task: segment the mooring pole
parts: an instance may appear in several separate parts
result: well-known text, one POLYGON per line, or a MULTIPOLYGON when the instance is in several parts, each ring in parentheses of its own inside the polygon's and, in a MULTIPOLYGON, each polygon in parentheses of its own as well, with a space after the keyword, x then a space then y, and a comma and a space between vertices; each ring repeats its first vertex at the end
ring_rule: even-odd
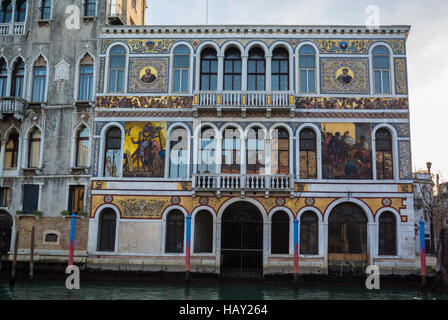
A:
POLYGON ((420 226, 420 247, 421 251, 420 255, 421 259, 421 273, 422 283, 422 287, 426 287, 426 262, 425 243, 425 233, 424 226, 425 220, 424 222, 423 217, 422 216, 419 222, 420 226))
POLYGON ((299 219, 295 217, 294 222, 294 284, 296 285, 298 284, 299 272, 299 245, 298 234, 299 228, 298 230, 299 223, 299 219))
POLYGON ((191 228, 191 218, 192 218, 190 214, 187 214, 186 219, 186 264, 185 268, 186 272, 185 274, 185 278, 187 282, 190 280, 190 252, 191 228))
POLYGON ((69 261, 68 265, 70 266, 73 265, 74 255, 75 239, 76 219, 76 215, 74 210, 71 216, 71 224, 70 233, 69 252, 69 261))
POLYGON ((34 244, 35 230, 35 226, 32 226, 31 235, 30 254, 30 258, 29 277, 29 282, 32 282, 33 280, 34 268, 34 244))
POLYGON ((17 229, 15 236, 14 247, 14 251, 12 267, 11 276, 9 283, 10 288, 11 287, 14 287, 15 283, 15 276, 16 270, 17 256, 19 237, 19 232, 17 229))

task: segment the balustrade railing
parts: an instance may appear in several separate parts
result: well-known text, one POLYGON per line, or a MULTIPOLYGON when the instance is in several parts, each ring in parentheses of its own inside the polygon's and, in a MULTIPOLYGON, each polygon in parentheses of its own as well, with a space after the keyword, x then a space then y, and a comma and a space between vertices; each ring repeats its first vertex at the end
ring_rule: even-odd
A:
POLYGON ((268 175, 246 174, 194 174, 193 188, 196 190, 229 190, 238 191, 242 190, 259 191, 267 191, 271 190, 282 191, 291 191, 294 185, 292 175, 268 175))
POLYGON ((23 112, 26 105, 26 101, 21 98, 17 97, 0 97, 0 112, 3 113, 21 113, 23 112))
POLYGON ((0 24, 0 35, 21 35, 25 34, 25 25, 24 23, 12 22, 10 23, 6 23, 0 24))
POLYGON ((216 107, 220 106, 224 108, 227 107, 238 107, 242 106, 253 107, 294 107, 294 97, 293 93, 286 92, 276 92, 272 93, 262 92, 242 92, 228 91, 230 92, 223 91, 222 93, 205 91, 195 93, 194 105, 198 107, 216 107))

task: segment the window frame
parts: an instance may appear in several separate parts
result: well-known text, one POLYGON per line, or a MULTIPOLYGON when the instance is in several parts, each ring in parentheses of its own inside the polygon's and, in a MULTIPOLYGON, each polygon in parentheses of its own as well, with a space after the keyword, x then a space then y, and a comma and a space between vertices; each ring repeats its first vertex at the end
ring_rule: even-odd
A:
POLYGON ((128 56, 126 47, 121 44, 114 44, 110 49, 108 53, 108 62, 107 81, 106 86, 107 84, 107 92, 114 94, 123 94, 127 92, 126 83, 126 74, 128 56), (112 56, 123 57, 123 67, 112 67, 112 56), (122 71, 122 91, 117 91, 118 82, 119 78, 119 71, 122 71), (115 89, 111 90, 111 71, 115 71, 114 88, 115 89), (121 53, 113 53, 113 49, 119 47, 125 52, 121 53))
POLYGON ((84 168, 89 167, 89 152, 90 132, 86 125, 81 125, 78 129, 76 135, 76 139, 75 144, 76 142, 75 162, 75 167, 78 168, 84 168), (83 141, 87 141, 87 161, 86 165, 82 166, 79 165, 79 149, 80 145, 83 141), (87 137, 81 137, 81 133, 85 130, 86 130, 88 135, 87 137))
POLYGON ((123 140, 122 133, 120 127, 119 127, 115 125, 109 127, 105 133, 104 144, 103 166, 103 172, 102 176, 105 177, 120 177, 121 175, 122 157, 122 138, 123 140), (106 176, 107 155, 108 151, 109 150, 118 150, 119 154, 118 157, 119 158, 116 169, 116 174, 112 176, 106 176), (108 136, 110 132, 115 129, 116 129, 116 131, 120 133, 119 139, 120 139, 119 147, 113 148, 108 147, 108 138, 115 139, 119 140, 118 139, 118 134, 115 136, 110 137, 108 136))
POLYGON ((392 70, 391 63, 392 59, 391 54, 389 48, 382 44, 375 46, 372 50, 372 71, 373 69, 372 76, 373 94, 378 95, 389 95, 393 94, 392 81, 392 70), (382 58, 387 57, 387 68, 379 68, 375 67, 375 58, 382 58), (380 71, 380 89, 381 90, 377 91, 376 78, 376 73, 380 71), (387 73, 387 78, 389 91, 385 93, 384 86, 384 74, 387 73), (375 53, 375 49, 376 50, 380 48, 383 49, 388 53, 375 53))
POLYGON ((298 53, 298 92, 301 94, 317 94, 317 85, 318 81, 317 76, 317 52, 315 48, 310 44, 305 44, 299 48, 298 53), (314 63, 314 68, 308 67, 301 67, 301 57, 313 57, 314 63), (302 90, 302 71, 305 71, 306 75, 306 90, 302 90), (314 91, 310 91, 310 72, 314 73, 314 91), (310 48, 314 51, 311 53, 303 52, 303 50, 307 50, 305 49, 310 48))
POLYGON ((187 45, 183 44, 179 44, 173 51, 173 60, 172 77, 173 77, 171 89, 173 93, 175 93, 186 94, 190 92, 190 76, 191 60, 190 62, 191 55, 191 51, 190 49, 187 45), (176 67, 176 58, 178 58, 179 57, 187 57, 188 65, 187 67, 176 67), (175 90, 176 72, 177 71, 179 71, 179 90, 177 91, 175 90), (176 53, 176 50, 183 47, 188 50, 188 54, 184 53, 176 53), (188 73, 187 74, 186 85, 186 90, 182 90, 184 84, 183 77, 184 72, 188 73))
POLYGON ((27 164, 27 168, 34 169, 36 169, 40 167, 40 159, 42 143, 42 131, 38 128, 34 127, 30 132, 28 136, 28 151, 27 164), (37 160, 32 157, 36 154, 33 153, 34 143, 38 144, 38 148, 39 150, 38 155, 38 159, 37 160), (33 137, 34 133, 38 133, 40 134, 37 138, 33 137), (36 166, 32 166, 32 165, 35 160, 37 161, 38 165, 36 166))
POLYGON ((289 53, 287 49, 281 46, 274 48, 272 55, 271 64, 271 87, 272 91, 289 91, 290 89, 290 75, 289 70, 290 68, 289 53), (287 81, 286 89, 281 88, 282 81, 281 80, 282 77, 286 77, 287 81), (287 65, 286 68, 287 72, 283 72, 281 67, 282 63, 286 61, 287 65), (278 77, 277 84, 279 89, 274 90, 274 77, 278 77), (286 58, 282 58, 280 54, 277 53, 282 50, 286 55, 286 58), (274 72, 274 63, 278 63, 278 72, 274 72))
POLYGON ((39 9, 40 9, 40 15, 39 13, 40 20, 51 20, 52 18, 53 1, 51 0, 41 0, 41 5, 39 9), (49 17, 44 16, 47 12, 48 16, 49 17), (48 4, 49 2, 49 6, 48 4))
POLYGON ((242 64, 241 51, 237 48, 232 46, 227 48, 224 55, 223 72, 223 91, 241 91, 242 87, 242 64), (226 88, 226 77, 230 77, 231 81, 231 88, 226 88), (231 71, 227 71, 227 62, 231 62, 231 71), (239 61, 239 72, 235 72, 235 66, 239 61), (233 53, 238 53, 236 54, 239 58, 232 57, 233 53), (237 77, 239 77, 239 89, 237 83, 238 85, 237 77))
POLYGON ((249 50, 248 58, 247 77, 247 91, 265 91, 266 89, 267 76, 266 75, 266 54, 264 50, 260 47, 254 47, 249 50), (261 88, 258 87, 258 77, 263 77, 263 87, 261 88), (250 72, 250 66, 251 62, 255 62, 255 72, 250 72), (255 81, 255 89, 251 89, 250 86, 251 80, 251 76, 255 81), (263 54, 263 58, 259 57, 253 52, 258 51, 263 54), (258 72, 259 66, 259 62, 263 67, 264 72, 258 72))
POLYGON ((19 166, 19 160, 18 156, 19 152, 20 137, 19 133, 15 130, 14 131, 9 133, 8 138, 5 145, 4 167, 4 169, 10 170, 13 169, 17 169, 19 166), (15 166, 10 166, 6 167, 5 164, 6 154, 9 152, 13 153, 12 154, 11 159, 14 163, 15 161, 15 166), (11 140, 13 143, 13 147, 8 149, 8 145, 11 140), (11 139, 16 136, 16 139, 11 139), (16 143, 13 142, 16 141, 16 143))
POLYGON ((217 91, 219 73, 217 52, 215 48, 210 47, 206 47, 201 53, 200 60, 200 74, 199 85, 200 91, 217 91), (208 76, 208 84, 207 89, 203 89, 203 78, 208 76), (205 73, 203 66, 203 62, 207 62, 209 71, 205 73), (214 75, 216 77, 215 90, 212 86, 212 79, 214 75), (212 51, 214 52, 213 59, 205 55, 210 51, 210 57, 212 51), (212 67, 214 61, 216 64, 216 72, 212 72, 212 67))
POLYGON ((25 73, 26 66, 24 61, 25 60, 20 57, 19 57, 14 61, 13 66, 13 68, 11 80, 11 87, 10 96, 14 97, 18 97, 22 98, 24 96, 25 88, 25 77, 26 71, 25 73), (19 84, 20 88, 18 93, 17 91, 18 89, 18 85, 17 80, 19 80, 19 84), (19 93, 19 95, 16 94, 19 93))

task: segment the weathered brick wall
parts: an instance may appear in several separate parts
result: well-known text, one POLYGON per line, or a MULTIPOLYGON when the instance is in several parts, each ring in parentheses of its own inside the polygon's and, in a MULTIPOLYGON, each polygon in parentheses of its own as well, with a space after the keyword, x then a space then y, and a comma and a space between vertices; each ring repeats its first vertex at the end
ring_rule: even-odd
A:
MULTIPOLYGON (((35 250, 68 250, 69 246, 70 227, 71 219, 62 217, 41 217, 37 219, 34 217, 25 217, 16 217, 16 228, 19 232, 19 240, 18 249, 30 249, 32 226, 35 226, 35 250), (45 233, 48 231, 56 231, 59 235, 58 243, 51 243, 45 242, 45 233)), ((87 250, 88 230, 89 218, 78 218, 76 225, 75 250, 87 250)))

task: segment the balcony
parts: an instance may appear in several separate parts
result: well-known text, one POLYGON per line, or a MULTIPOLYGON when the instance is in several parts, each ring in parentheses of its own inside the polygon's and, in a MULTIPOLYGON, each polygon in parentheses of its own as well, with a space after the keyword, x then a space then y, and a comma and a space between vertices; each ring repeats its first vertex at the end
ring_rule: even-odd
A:
POLYGON ((253 92, 235 92, 233 91, 217 93, 204 91, 195 93, 194 98, 193 107, 194 111, 212 109, 217 110, 219 117, 223 110, 241 110, 243 115, 246 116, 246 110, 266 110, 268 117, 273 110, 286 110, 293 112, 295 108, 295 101, 294 94, 289 92, 278 92, 270 93, 257 91, 253 92))
POLYGON ((126 11, 126 5, 119 2, 119 0, 114 0, 116 1, 111 1, 109 5, 109 15, 108 19, 110 24, 113 25, 125 25, 127 24, 126 11))
POLYGON ((8 114, 12 114, 15 118, 19 120, 23 120, 24 112, 27 105, 27 102, 23 99, 19 97, 0 97, 0 119, 3 118, 3 115, 8 114))
POLYGON ((270 192, 293 192, 294 188, 293 175, 267 175, 245 174, 195 174, 193 177, 193 191, 213 191, 219 194, 223 191, 237 191, 243 194, 247 191, 256 192, 264 192, 267 194, 270 192))
POLYGON ((21 22, 14 22, 9 23, 6 23, 0 24, 0 35, 24 35, 25 33, 25 23, 21 22))

